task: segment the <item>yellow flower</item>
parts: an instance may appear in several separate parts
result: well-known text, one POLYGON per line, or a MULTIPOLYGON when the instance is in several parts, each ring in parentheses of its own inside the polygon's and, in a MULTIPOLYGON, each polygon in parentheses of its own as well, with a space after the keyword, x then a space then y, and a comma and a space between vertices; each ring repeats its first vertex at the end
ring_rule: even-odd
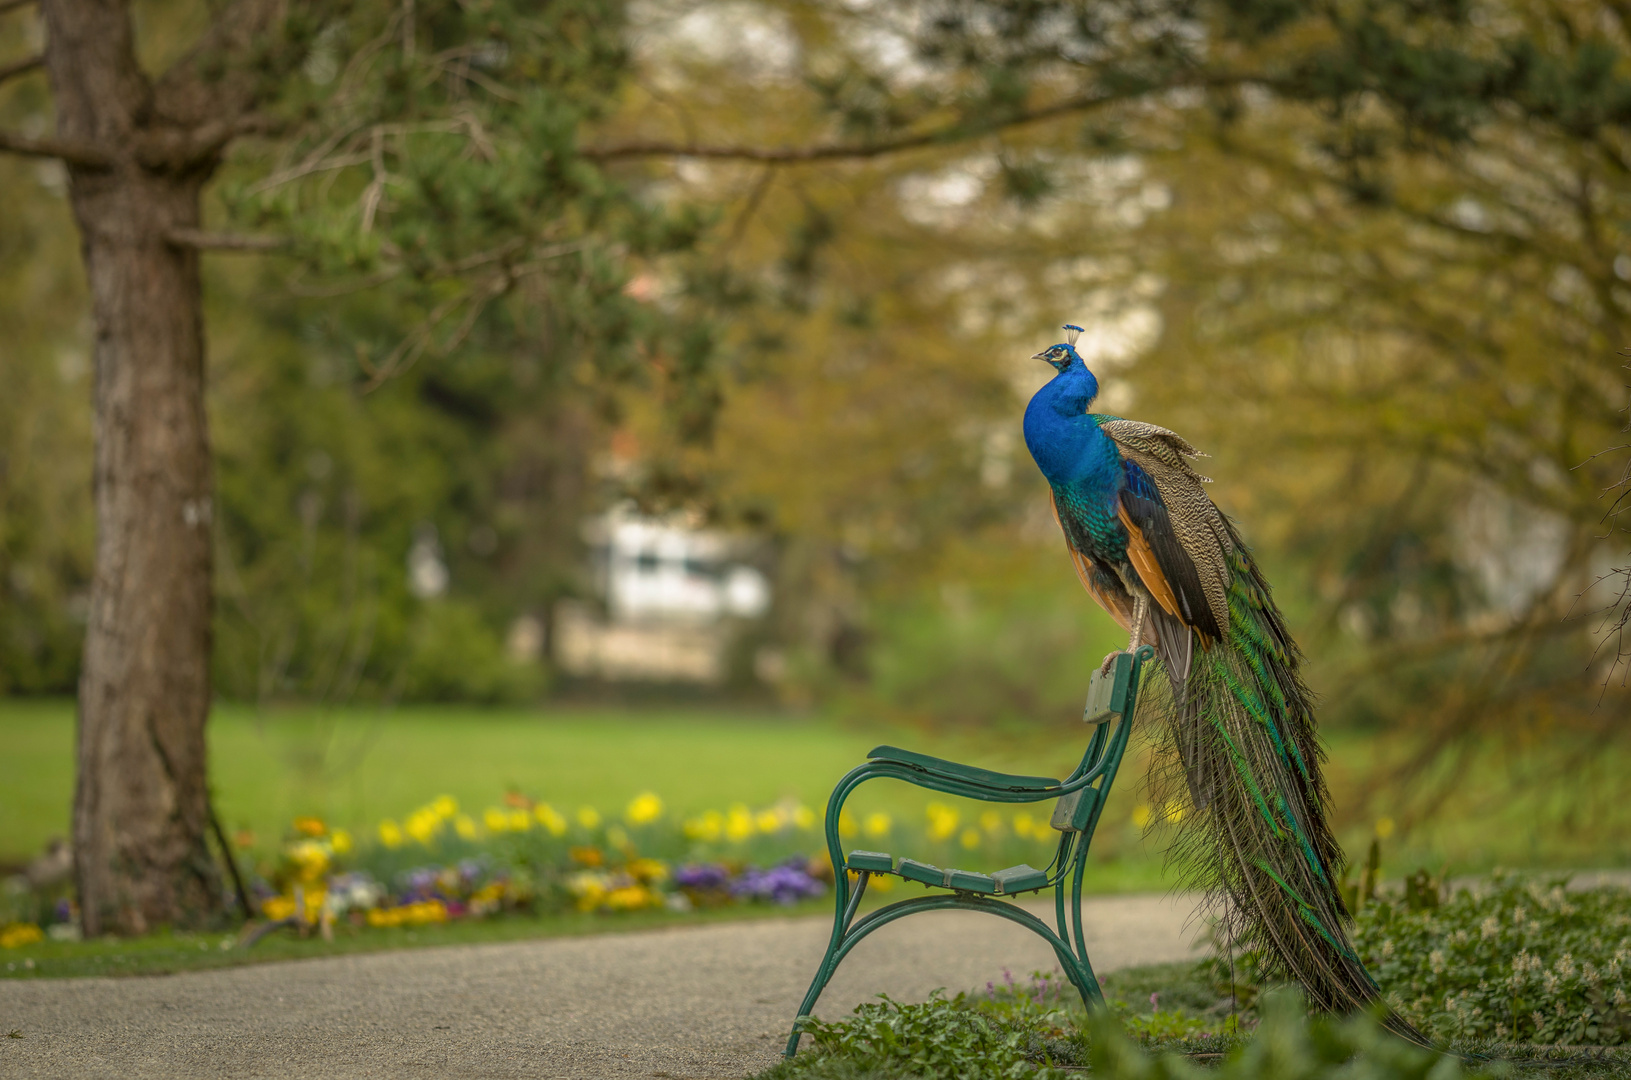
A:
POLYGON ((994 835, 1000 833, 1003 823, 1000 813, 994 810, 987 810, 981 814, 979 821, 981 827, 986 833, 994 835))
POLYGON ((725 820, 723 815, 717 810, 709 810, 699 817, 688 820, 684 825, 684 832, 687 838, 708 843, 716 842, 722 834, 725 820))
POLYGON ((349 853, 354 846, 352 837, 348 830, 335 828, 330 839, 334 853, 342 855, 349 853))
POLYGON ((959 812, 948 805, 937 802, 930 802, 927 808, 928 826, 928 835, 931 840, 939 841, 948 839, 956 832, 959 821, 959 812))
POLYGON ((646 886, 636 884, 613 889, 605 895, 603 903, 606 908, 613 911, 624 910, 636 910, 647 907, 658 906, 662 903, 660 896, 646 886))
POLYGON ((765 809, 755 815, 755 825, 761 833, 770 834, 778 831, 783 823, 783 816, 775 809, 765 809))
POLYGON ((1395 830, 1395 821, 1390 817, 1384 816, 1376 821, 1375 826, 1375 833, 1378 838, 1383 839, 1389 838, 1395 830))
POLYGON ((886 892, 890 891, 896 886, 893 878, 887 875, 873 875, 870 881, 869 888, 881 892, 886 892))
POLYGON ((979 845, 981 841, 981 834, 977 829, 971 828, 965 828, 960 837, 960 843, 965 849, 972 850, 976 849, 979 845))
POLYGON ((305 835, 313 837, 320 837, 328 830, 321 819, 310 816, 302 816, 294 819, 293 826, 296 831, 305 835))
POLYGON ((576 897, 576 907, 581 911, 590 911, 598 907, 606 894, 609 880, 605 874, 590 870, 586 870, 573 875, 567 879, 567 890, 576 897))
POLYGON ((1014 815, 1013 822, 1013 828, 1016 835, 1023 838, 1031 836, 1035 821, 1032 814, 1028 812, 1019 812, 1014 815))
POLYGON ((583 828, 592 830, 600 825, 602 818, 598 811, 588 806, 583 806, 578 809, 576 816, 578 822, 583 828))
POLYGON ((631 861, 628 865, 628 873, 640 882, 647 884, 653 884, 666 880, 668 876, 668 869, 665 864, 658 860, 649 858, 638 858, 631 861))
POLYGON ((1131 820, 1135 826, 1142 829, 1148 826, 1153 819, 1153 812, 1151 807, 1146 804, 1140 803, 1132 811, 1131 820))
POLYGON ((12 949, 35 943, 44 938, 40 927, 34 923, 14 922, 0 928, 0 948, 12 949))
POLYGON ((449 914, 444 904, 438 900, 428 900, 389 909, 374 909, 368 912, 367 919, 369 925, 377 927, 389 927, 405 925, 422 925, 434 922, 447 922, 449 914))
POLYGON ((329 856, 325 846, 316 841, 306 840, 292 845, 288 851, 289 858, 295 864, 297 875, 302 881, 311 882, 320 878, 329 866, 329 856))
POLYGON ((386 819, 379 824, 378 833, 381 842, 386 848, 393 849, 400 847, 405 841, 403 831, 394 820, 386 819))
POLYGON ((476 839, 478 832, 478 827, 473 818, 466 814, 459 814, 454 819, 454 829, 458 836, 468 841, 476 839))
POLYGON ((512 809, 508 815, 508 825, 510 830, 516 832, 524 832, 530 830, 532 823, 531 815, 525 809, 512 809))
POLYGON ((567 830, 567 820, 551 806, 545 803, 539 803, 534 808, 534 814, 540 824, 553 836, 558 837, 563 835, 567 830))
POLYGON ((405 828, 408 835, 423 846, 430 846, 442 826, 442 820, 432 809, 426 808, 414 812, 407 820, 405 828))
POLYGON ((879 838, 887 836, 892 828, 892 818, 885 812, 874 812, 867 815, 864 824, 864 830, 867 837, 879 838))
POLYGON ((442 795, 432 801, 429 808, 435 815, 443 819, 451 818, 458 811, 458 803, 452 796, 442 795))
POLYGON ((644 825, 658 820, 662 815, 664 807, 661 799, 652 792, 638 794, 626 807, 624 817, 627 823, 634 826, 644 825))
POLYGON ((736 843, 753 836, 755 826, 753 816, 746 806, 738 804, 730 808, 726 816, 724 831, 726 839, 736 843))
POLYGON ((501 809, 494 807, 490 807, 484 812, 483 823, 490 832, 499 833, 506 831, 508 826, 508 815, 501 809))
POLYGON ((402 909, 398 908, 386 909, 375 908, 368 911, 366 915, 367 924, 374 927, 392 927, 401 925, 402 919, 402 909))
POLYGON ((308 923, 315 924, 319 921, 326 898, 326 890, 319 888, 303 889, 304 907, 302 918, 308 923))
POLYGON ((796 827, 802 830, 810 830, 817 824, 817 815, 811 808, 800 803, 793 809, 793 817, 796 827))
POLYGON ((261 904, 262 915, 267 919, 273 921, 279 921, 289 917, 295 913, 296 907, 294 900, 290 897, 282 896, 274 896, 263 900, 261 904))
POLYGON ((854 815, 847 809, 840 811, 839 820, 839 832, 841 837, 847 838, 855 836, 860 829, 854 815))
POLYGON ((629 838, 627 832, 619 826, 614 825, 607 828, 605 835, 607 843, 610 847, 622 850, 630 849, 629 838))

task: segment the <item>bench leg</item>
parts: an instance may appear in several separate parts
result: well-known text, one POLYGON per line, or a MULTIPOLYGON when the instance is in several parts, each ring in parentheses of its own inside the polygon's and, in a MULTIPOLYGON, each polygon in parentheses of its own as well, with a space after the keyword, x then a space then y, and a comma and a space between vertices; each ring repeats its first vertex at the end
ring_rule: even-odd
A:
POLYGON ((826 985, 847 954, 867 935, 892 921, 921 912, 933 910, 961 910, 986 912, 1015 922, 1042 937, 1053 949, 1066 976, 1077 989, 1089 1010, 1102 1006, 1103 1000, 1096 978, 1086 958, 1074 955, 1068 943, 1039 919, 1015 905, 1006 902, 966 899, 959 895, 935 895, 901 901, 873 912, 852 927, 850 923, 859 900, 859 887, 856 896, 835 921, 835 932, 795 1020, 784 1055, 787 1059, 796 1055, 803 1027, 826 985))
MULTIPOLYGON (((868 871, 860 871, 852 894, 846 900, 844 890, 835 886, 835 926, 826 951, 796 1016, 784 1054, 788 1058, 795 1056, 802 1033, 803 1026, 842 957, 845 938, 871 876, 868 871)), ((848 872, 842 863, 835 866, 835 881, 841 880, 848 872)))

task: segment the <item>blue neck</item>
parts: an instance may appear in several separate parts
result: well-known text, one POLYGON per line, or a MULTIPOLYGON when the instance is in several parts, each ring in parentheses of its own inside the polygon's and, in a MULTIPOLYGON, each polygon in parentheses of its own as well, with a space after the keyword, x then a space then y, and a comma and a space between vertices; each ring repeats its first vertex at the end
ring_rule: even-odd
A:
POLYGON ((1033 395, 1024 416, 1024 434, 1027 446, 1038 466, 1051 484, 1058 486, 1091 482, 1114 491, 1119 481, 1119 455, 1111 441, 1085 413, 1098 392, 1097 380, 1078 358, 1033 395))

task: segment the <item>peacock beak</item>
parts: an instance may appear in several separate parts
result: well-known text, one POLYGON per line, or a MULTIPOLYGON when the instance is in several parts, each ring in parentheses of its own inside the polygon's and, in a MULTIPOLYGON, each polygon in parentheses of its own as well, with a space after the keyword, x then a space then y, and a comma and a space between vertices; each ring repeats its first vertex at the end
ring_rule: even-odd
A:
POLYGON ((1033 355, 1032 359, 1052 362, 1047 352, 1043 351, 1033 355))

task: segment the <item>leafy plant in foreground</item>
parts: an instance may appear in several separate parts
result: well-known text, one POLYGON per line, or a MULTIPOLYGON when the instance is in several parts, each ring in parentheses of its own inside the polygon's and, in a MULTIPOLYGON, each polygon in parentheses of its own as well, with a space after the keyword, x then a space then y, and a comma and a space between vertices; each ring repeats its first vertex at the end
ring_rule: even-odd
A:
MULTIPOLYGON (((1365 1015, 1343 1020, 1308 1018, 1302 997, 1294 992, 1280 989, 1263 997, 1263 1020, 1254 1039, 1236 1042, 1222 1055, 1206 1054, 1201 1060, 1223 1059, 1211 1069, 1179 1053, 1152 1053, 1130 1038, 1110 1011, 1096 1013, 1072 1042, 1082 1056, 1071 1056, 1070 1066, 1084 1060, 1094 1076, 1133 1080, 1197 1080, 1205 1075, 1222 1080, 1309 1080, 1340 1075, 1345 1080, 1453 1080, 1466 1074, 1459 1059, 1402 1042, 1365 1015)), ((949 1000, 938 995, 922 1005, 903 1005, 888 999, 857 1007, 855 1018, 830 1024, 812 1021, 813 1050, 761 1074, 758 1080, 823 1080, 856 1077, 962 1080, 966 1078, 1033 1077, 1045 1079, 1068 1075, 1058 1055, 1036 1053, 1036 1044, 1023 1024, 1008 1025, 981 1015, 964 996, 949 1000)))
POLYGON ((1462 890, 1437 907, 1414 910, 1398 897, 1383 896, 1359 913, 1354 944, 1393 1005, 1428 1035, 1441 1040, 1492 1039, 1502 1042, 1622 1045, 1631 1040, 1631 891, 1609 888, 1566 892, 1566 878, 1542 882, 1498 874, 1477 890, 1462 890))

